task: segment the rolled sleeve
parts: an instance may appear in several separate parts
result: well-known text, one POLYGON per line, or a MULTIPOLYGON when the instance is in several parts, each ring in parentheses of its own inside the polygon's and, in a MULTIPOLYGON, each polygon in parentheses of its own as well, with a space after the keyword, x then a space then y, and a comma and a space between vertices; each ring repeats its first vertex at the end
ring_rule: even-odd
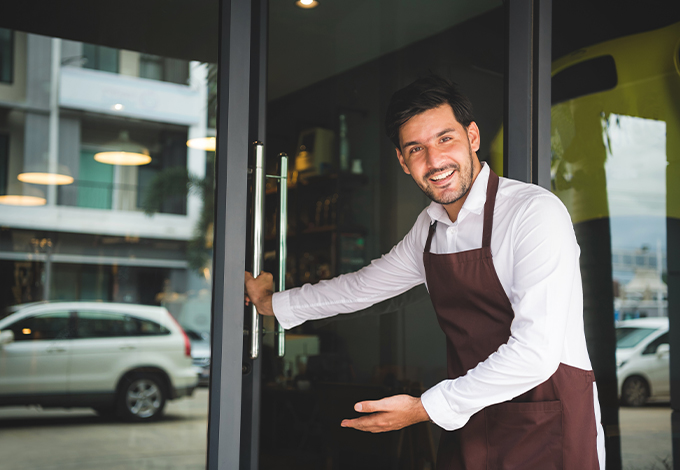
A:
POLYGON ((283 291, 281 292, 274 293, 272 300, 272 307, 276 318, 280 325, 285 329, 290 329, 299 325, 305 321, 297 318, 290 307, 290 291, 283 291))

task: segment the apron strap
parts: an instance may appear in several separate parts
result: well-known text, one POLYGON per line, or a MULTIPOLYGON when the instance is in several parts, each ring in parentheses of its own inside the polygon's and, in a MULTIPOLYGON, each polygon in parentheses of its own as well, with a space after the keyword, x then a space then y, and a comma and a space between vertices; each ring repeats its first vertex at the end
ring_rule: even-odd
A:
POLYGON ((489 180, 488 178, 486 201, 484 207, 483 236, 482 247, 490 247, 493 223, 493 216, 495 205, 496 195, 499 184, 499 178, 490 168, 489 180))
POLYGON ((424 250, 425 253, 429 253, 431 248, 431 244, 433 236, 436 231, 437 221, 434 221, 430 226, 428 235, 426 243, 424 250))

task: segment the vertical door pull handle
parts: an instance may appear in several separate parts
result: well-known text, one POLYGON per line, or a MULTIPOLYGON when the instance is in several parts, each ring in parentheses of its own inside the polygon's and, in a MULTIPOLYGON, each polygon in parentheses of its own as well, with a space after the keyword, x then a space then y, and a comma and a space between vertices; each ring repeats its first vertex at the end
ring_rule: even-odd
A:
MULTIPOLYGON (((253 201, 254 205, 253 216, 253 259, 252 267, 254 276, 258 276, 262 270, 263 266, 264 232, 264 210, 265 188, 265 178, 264 143, 257 141, 253 143, 255 166, 253 174, 253 201)), ((260 318, 253 303, 251 306, 251 358, 254 359, 258 358, 260 349, 260 318)))
MULTIPOLYGON (((284 153, 280 153, 280 172, 279 187, 280 191, 279 224, 279 255, 278 292, 285 290, 286 269, 287 247, 287 185, 288 163, 288 156, 284 153)), ((282 326, 277 321, 277 348, 279 357, 283 357, 285 353, 285 332, 282 326)))

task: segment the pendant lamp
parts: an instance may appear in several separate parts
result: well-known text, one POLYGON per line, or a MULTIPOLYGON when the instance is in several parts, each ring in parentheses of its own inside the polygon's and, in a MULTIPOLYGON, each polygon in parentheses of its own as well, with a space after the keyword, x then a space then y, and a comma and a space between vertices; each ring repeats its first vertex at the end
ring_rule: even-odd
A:
POLYGON ((38 184, 43 185, 65 185, 72 184, 74 180, 70 173, 69 169, 64 165, 58 165, 55 172, 50 172, 46 165, 40 165, 38 166, 30 167, 26 172, 20 173, 17 177, 18 180, 24 183, 38 184))
POLYGON ((46 199, 43 192, 36 188, 18 181, 9 184, 8 190, 6 195, 0 195, 0 204, 18 206, 41 206, 46 204, 46 199))
POLYGON ((121 131, 119 137, 114 141, 104 144, 104 148, 109 149, 98 153, 94 155, 94 159, 99 162, 112 165, 135 166, 139 166, 147 164, 151 162, 148 149, 140 144, 130 140, 128 131, 121 131))
POLYGON ((189 139, 186 144, 190 148, 208 151, 216 151, 216 137, 209 137, 206 137, 189 139))

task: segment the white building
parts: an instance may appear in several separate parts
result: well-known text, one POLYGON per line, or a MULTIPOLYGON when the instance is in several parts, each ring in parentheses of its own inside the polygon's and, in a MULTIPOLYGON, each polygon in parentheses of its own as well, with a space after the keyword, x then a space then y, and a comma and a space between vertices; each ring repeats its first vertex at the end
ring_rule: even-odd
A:
POLYGON ((34 196, 39 206, 14 205, 4 197, 0 215, 0 307, 37 300, 95 300, 169 304, 178 314, 184 302, 209 285, 188 266, 187 247, 199 220, 202 207, 201 195, 193 193, 166 198, 154 215, 145 214, 141 205, 152 180, 161 172, 184 168, 199 179, 206 176, 206 151, 187 148, 187 139, 207 136, 207 69, 206 65, 0 29, 0 196, 34 196), (111 165, 94 160, 95 153, 114 150, 126 139, 152 158, 148 164, 137 166, 111 165), (58 186, 22 183, 18 179, 19 174, 37 171, 64 174, 73 178, 72 183, 58 186))

